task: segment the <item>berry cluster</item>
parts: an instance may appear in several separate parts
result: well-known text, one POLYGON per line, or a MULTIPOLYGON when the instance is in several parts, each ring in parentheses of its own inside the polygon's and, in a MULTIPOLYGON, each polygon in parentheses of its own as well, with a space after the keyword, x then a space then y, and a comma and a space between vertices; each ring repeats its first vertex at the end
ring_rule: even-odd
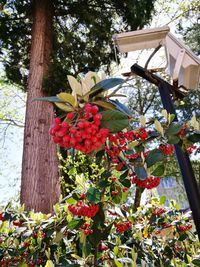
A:
POLYGON ((184 138, 185 134, 185 126, 183 126, 180 131, 179 134, 180 137, 183 138, 184 138))
POLYGON ((171 155, 174 151, 174 147, 175 146, 171 145, 160 144, 159 148, 163 153, 165 156, 171 155))
POLYGON ((119 233, 122 233, 128 230, 132 227, 132 225, 130 221, 126 221, 128 222, 115 223, 114 225, 119 233))
POLYGON ((34 260, 29 260, 28 257, 28 253, 23 253, 23 258, 21 255, 13 257, 12 259, 6 258, 2 258, 0 261, 0 266, 3 267, 15 266, 19 266, 20 263, 25 260, 26 264, 28 265, 25 265, 29 267, 42 266, 44 264, 44 260, 41 258, 39 258, 33 261, 34 260))
POLYGON ((158 216, 166 212, 165 208, 161 207, 156 208, 155 210, 153 210, 152 214, 158 216))
POLYGON ((84 234, 87 235, 94 233, 93 232, 92 228, 91 230, 90 228, 90 224, 84 223, 86 224, 84 224, 80 227, 83 231, 84 229, 84 234))
POLYGON ((141 140, 143 141, 147 139, 149 135, 148 135, 147 131, 143 128, 141 128, 136 131, 131 130, 131 131, 124 132, 120 132, 115 134, 110 134, 109 136, 110 146, 108 147, 106 147, 106 151, 111 158, 116 162, 113 163, 117 163, 116 160, 120 153, 127 150, 127 145, 131 142, 135 140, 141 140))
POLYGON ((107 245, 101 242, 99 245, 98 250, 101 251, 105 251, 109 249, 107 245))
POLYGON ((198 146, 192 145, 191 145, 187 147, 187 152, 188 154, 192 154, 193 152, 197 147, 198 146))
MULTIPOLYGON (((117 185, 115 185, 115 191, 111 191, 111 195, 114 196, 118 196, 121 192, 125 192, 128 191, 128 188, 126 187, 121 188, 117 185)), ((116 179, 115 176, 114 178, 116 179)))
POLYGON ((109 134, 108 128, 100 128, 102 116, 98 111, 100 111, 96 105, 92 105, 88 103, 84 107, 79 113, 68 113, 65 121, 61 122, 60 118, 55 118, 54 123, 50 130, 50 134, 54 137, 53 138, 54 143, 58 144, 62 147, 69 149, 69 148, 73 148, 82 152, 88 154, 95 150, 99 149, 105 142, 109 134))
POLYGON ((188 223, 189 224, 182 225, 178 225, 177 227, 180 232, 184 232, 188 231, 192 228, 192 224, 188 223))
POLYGON ((4 219, 4 214, 2 213, 0 213, 0 221, 4 221, 5 217, 4 219))
POLYGON ((17 227, 21 227, 23 223, 23 221, 19 220, 14 220, 13 223, 13 225, 17 227))
POLYGON ((135 184, 141 188, 151 189, 158 186, 160 183, 160 177, 151 176, 149 177, 144 180, 140 180, 137 176, 138 175, 133 174, 131 180, 132 184, 135 184))
POLYGON ((99 208, 98 204, 94 204, 88 205, 84 204, 83 201, 79 201, 76 205, 70 205, 69 204, 68 209, 73 215, 78 216, 94 217, 97 213, 99 209, 99 208))

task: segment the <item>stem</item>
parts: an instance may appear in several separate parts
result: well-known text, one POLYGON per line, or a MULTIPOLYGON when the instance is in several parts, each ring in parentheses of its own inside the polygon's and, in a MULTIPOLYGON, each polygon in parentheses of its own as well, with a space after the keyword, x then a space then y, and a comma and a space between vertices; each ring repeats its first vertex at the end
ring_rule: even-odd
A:
POLYGON ((94 265, 92 266, 97 267, 98 267, 97 255, 98 251, 98 246, 95 247, 94 258, 94 265))
POLYGON ((136 212, 138 207, 140 206, 141 197, 143 190, 141 188, 137 187, 136 186, 135 198, 133 207, 133 211, 136 212))

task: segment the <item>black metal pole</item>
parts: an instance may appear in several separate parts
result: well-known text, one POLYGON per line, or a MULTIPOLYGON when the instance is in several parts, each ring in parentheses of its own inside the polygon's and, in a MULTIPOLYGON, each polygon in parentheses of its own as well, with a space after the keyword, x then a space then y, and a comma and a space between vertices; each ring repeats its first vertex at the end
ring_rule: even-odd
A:
MULTIPOLYGON (((176 155, 182 176, 185 188, 193 217, 199 239, 200 241, 200 194, 197 183, 188 154, 183 152, 183 150, 176 144, 174 145, 175 149, 176 155)), ((174 90, 173 86, 168 83, 161 78, 156 75, 152 74, 146 70, 136 64, 131 67, 131 71, 140 76, 153 83, 157 85, 159 90, 163 106, 167 111, 169 113, 175 115, 175 120, 178 121, 176 113, 172 99, 170 93, 175 93, 172 91, 174 90)), ((175 92, 176 94, 180 92, 175 92)))

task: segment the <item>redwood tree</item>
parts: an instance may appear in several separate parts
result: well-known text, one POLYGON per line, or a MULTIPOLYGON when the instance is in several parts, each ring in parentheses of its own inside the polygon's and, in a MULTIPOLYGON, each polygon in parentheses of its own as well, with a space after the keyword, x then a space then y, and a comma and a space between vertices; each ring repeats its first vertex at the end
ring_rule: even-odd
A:
POLYGON ((26 114, 24 138, 24 145, 22 171, 21 196, 21 203, 25 203, 25 209, 33 209, 47 213, 52 210, 53 205, 58 201, 59 189, 58 169, 55 145, 52 143, 48 134, 49 126, 53 119, 53 107, 50 103, 37 102, 33 102, 33 98, 46 96, 43 89, 42 91, 43 77, 47 74, 50 57, 52 50, 52 27, 53 7, 50 0, 35 0, 34 7, 32 33, 32 40, 30 62, 29 75, 27 88, 27 99, 26 114))

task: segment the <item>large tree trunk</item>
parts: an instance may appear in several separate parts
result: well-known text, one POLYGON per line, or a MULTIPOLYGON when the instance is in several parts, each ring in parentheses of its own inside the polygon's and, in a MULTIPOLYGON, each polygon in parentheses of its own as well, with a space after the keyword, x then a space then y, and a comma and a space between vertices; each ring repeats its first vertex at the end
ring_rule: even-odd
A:
POLYGON ((56 153, 56 148, 49 135, 49 128, 53 120, 53 107, 50 103, 37 101, 33 102, 33 98, 46 96, 45 95, 42 88, 43 79, 48 70, 48 66, 50 61, 50 55, 52 51, 52 34, 53 12, 52 0, 34 0, 34 10, 32 36, 32 40, 30 64, 28 84, 27 102, 26 113, 24 139, 24 144, 22 168, 21 197, 21 204, 25 204, 25 209, 39 211, 46 213, 51 212, 53 206, 58 200, 60 192, 58 169, 58 163, 56 153))

